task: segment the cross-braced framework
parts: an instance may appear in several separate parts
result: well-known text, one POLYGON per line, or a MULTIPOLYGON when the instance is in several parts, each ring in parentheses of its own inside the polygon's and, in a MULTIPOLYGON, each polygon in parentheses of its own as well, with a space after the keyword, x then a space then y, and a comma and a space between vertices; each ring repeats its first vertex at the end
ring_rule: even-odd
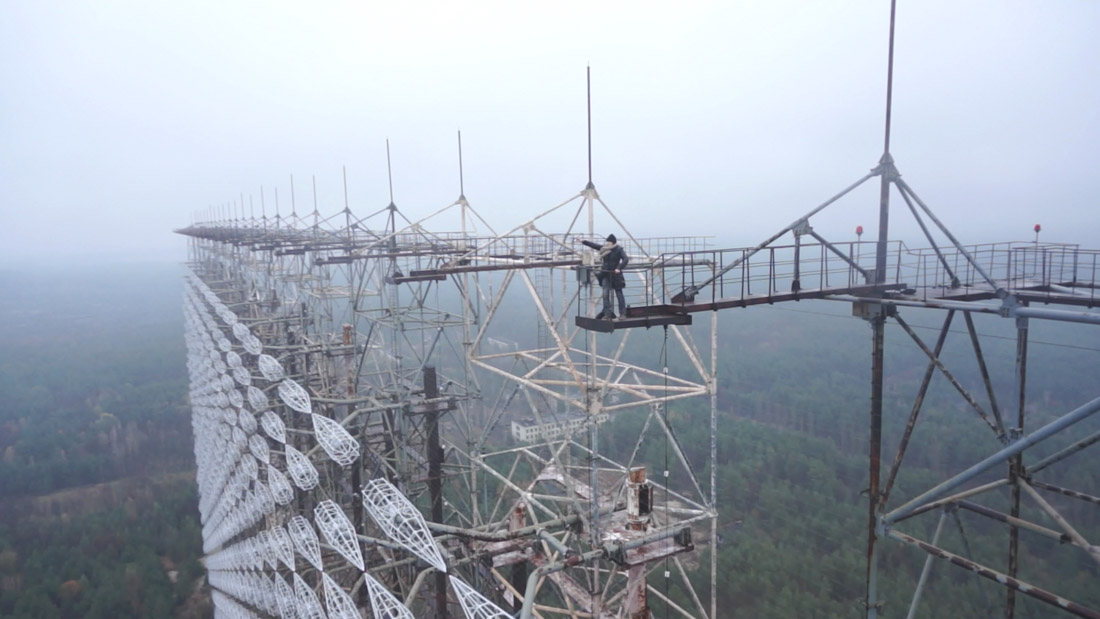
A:
MULTIPOLYGON (((713 479, 703 480, 696 473, 713 469, 714 443, 704 460, 693 463, 679 445, 665 406, 673 400, 710 395, 714 405, 715 319, 708 348, 699 349, 686 316, 626 317, 614 326, 660 326, 659 335, 627 332, 608 337, 581 325, 597 304, 595 255, 578 242, 614 226, 632 258, 631 302, 638 306, 661 305, 662 272, 686 266, 661 254, 703 249, 703 238, 637 239, 624 227, 590 184, 575 196, 502 234, 494 231, 463 198, 419 221, 409 221, 393 203, 366 219, 357 219, 348 208, 332 218, 265 215, 202 222, 180 231, 192 239, 186 311, 204 540, 210 569, 219 571, 216 587, 254 610, 314 616, 324 608, 343 614, 348 599, 385 617, 399 604, 420 616, 553 616, 643 616, 648 612, 649 574, 660 566, 691 590, 691 581, 678 555, 693 551, 695 538, 712 539, 717 513, 713 479), (598 428, 624 414, 644 418, 633 452, 618 462, 601 449, 598 428), (643 441, 660 438, 674 448, 657 484, 649 480, 638 452, 643 441), (274 583, 246 600, 239 595, 240 581, 274 583), (638 357, 661 341, 663 367, 638 357), (686 376, 668 370, 669 352, 685 359, 686 376), (435 232, 449 218, 459 231, 435 232)), ((716 612, 692 593, 693 608, 677 608, 685 616, 705 617, 716 612)))
POLYGON ((876 618, 882 605, 877 589, 881 540, 891 539, 929 553, 909 607, 913 614, 936 556, 1004 586, 1006 616, 1013 616, 1018 592, 1085 618, 1099 613, 1020 576, 1020 530, 1056 541, 1100 563, 1100 553, 1061 512, 1051 495, 1100 505, 1100 499, 1050 482, 1048 467, 1100 441, 1100 435, 1074 436, 1075 425, 1100 409, 1098 397, 1032 431, 1025 427, 1029 323, 1035 319, 1097 324, 1099 252, 1070 245, 1027 243, 963 246, 901 177, 890 154, 888 87, 885 150, 876 168, 754 248, 713 249, 700 237, 636 238, 600 197, 591 180, 578 194, 498 234, 464 197, 418 221, 408 220, 394 202, 361 220, 348 207, 326 219, 314 211, 299 218, 292 188, 290 216, 265 214, 225 213, 178 231, 191 239, 185 310, 204 549, 218 615, 302 617, 447 617, 647 617, 653 599, 676 616, 713 618, 737 612, 716 607, 716 530, 717 310, 814 298, 847 303, 872 326, 866 615, 876 618), (938 371, 990 433, 989 456, 933 487, 891 503, 931 379, 938 371), (886 325, 897 325, 929 362, 884 479, 883 472, 884 354, 886 325), (880 184, 878 241, 832 243, 813 228, 826 208, 877 176, 880 184), (943 523, 962 509, 1004 524, 1009 535, 1006 566, 989 567, 939 547, 943 523), (614 229, 630 257, 627 313, 615 321, 596 319, 598 257, 577 242, 598 239, 614 229), (973 315, 1016 321, 1013 404, 999 405, 973 315), (949 329, 961 314, 982 379, 980 397, 959 380, 941 356, 949 329), (697 397, 709 403, 710 449, 684 449, 668 404, 697 397), (887 240, 892 195, 898 195, 925 235, 927 250, 887 240), (912 307, 943 310, 943 327, 934 345, 919 338, 902 315, 912 307), (696 541, 710 544, 710 600, 700 599, 690 574, 696 541), (939 513, 940 521, 930 542, 902 532, 909 520, 939 513), (1073 437, 1068 446, 1028 464, 1023 458, 1056 434, 1073 437), (1050 518, 1057 530, 1020 517, 1026 501, 1050 518), (656 587, 672 578, 685 593, 683 606, 656 587), (1008 491, 1009 514, 982 503, 982 498, 1008 491), (645 446, 662 443, 664 462, 647 461, 645 446), (709 324, 690 327, 699 312, 709 312, 709 324), (614 428, 617 448, 609 448, 604 427, 614 428))

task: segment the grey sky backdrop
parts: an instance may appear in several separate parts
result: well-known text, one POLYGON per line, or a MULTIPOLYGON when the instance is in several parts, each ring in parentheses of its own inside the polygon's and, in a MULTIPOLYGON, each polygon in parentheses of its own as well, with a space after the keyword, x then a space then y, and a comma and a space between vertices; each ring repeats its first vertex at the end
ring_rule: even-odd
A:
MULTIPOLYGON (((753 245, 864 174, 881 156, 889 1, 627 2, 69 2, 9 0, 0 4, 0 265, 18 267, 32 260, 81 258, 183 260, 185 243, 170 230, 187 225, 196 211, 251 196, 258 215, 261 185, 269 215, 278 186, 281 213, 289 210, 289 177, 294 174, 299 214, 311 210, 310 176, 316 174, 322 215, 343 209, 341 165, 347 165, 351 209, 363 216, 388 204, 384 139, 391 138, 396 204, 414 220, 453 201, 458 195, 455 130, 463 131, 466 197, 498 230, 506 229, 575 194, 586 183, 584 70, 592 64, 595 180, 601 195, 636 235, 694 234, 718 236, 722 244, 753 245)), ((892 154, 905 178, 965 243, 1031 239, 1032 224, 1043 223, 1043 239, 1100 247, 1100 79, 1100 2, 1081 0, 899 0, 892 154)), ((875 236, 876 188, 868 186, 814 224, 830 238, 846 240, 857 223, 875 236)), ((908 216, 895 209, 896 237, 914 238, 908 216)))

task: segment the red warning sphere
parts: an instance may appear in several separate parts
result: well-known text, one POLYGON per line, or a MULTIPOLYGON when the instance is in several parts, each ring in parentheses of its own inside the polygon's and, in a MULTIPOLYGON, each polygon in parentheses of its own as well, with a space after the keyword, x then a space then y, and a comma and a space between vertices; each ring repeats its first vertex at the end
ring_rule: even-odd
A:
POLYGON ((1035 224, 1034 229, 1035 232, 1037 233, 1041 231, 1041 225, 1039 224, 1035 224))
POLYGON ((855 233, 856 231, 857 236, 861 236, 863 233, 863 227, 859 224, 856 228, 855 233))

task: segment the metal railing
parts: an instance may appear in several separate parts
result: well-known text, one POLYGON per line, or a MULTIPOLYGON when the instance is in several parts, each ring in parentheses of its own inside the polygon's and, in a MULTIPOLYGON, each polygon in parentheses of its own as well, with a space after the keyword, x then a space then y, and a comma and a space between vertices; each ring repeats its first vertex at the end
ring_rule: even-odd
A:
POLYGON ((1005 242, 964 247, 971 260, 958 249, 940 250, 940 256, 932 249, 907 249, 901 278, 926 299, 944 296, 988 296, 1000 289, 1009 293, 1026 292, 1031 296, 1041 295, 1053 301, 1064 300, 1068 297, 1097 300, 1097 283, 1100 272, 1100 251, 1080 249, 1076 244, 1040 244, 1025 242, 1005 242), (978 271, 979 266, 993 281, 989 282, 978 271))
MULTIPOLYGON (((689 303, 698 304, 721 302, 725 304, 771 302, 814 296, 820 292, 861 288, 874 282, 876 241, 827 244, 819 243, 769 246, 762 249, 740 248, 668 252, 656 256, 651 262, 636 261, 627 270, 625 295, 630 306, 677 304, 673 298, 687 290, 698 290, 689 303)), ((1099 301, 1100 250, 1081 250, 1077 245, 1012 242, 943 248, 910 248, 900 241, 890 241, 887 248, 886 271, 883 284, 904 289, 907 294, 926 300, 948 297, 978 299, 995 297, 1000 289, 1009 293, 1026 291, 1031 298, 1044 297, 1057 302, 1070 298, 1099 301)))
MULTIPOLYGON (((735 302, 739 300, 758 302, 772 298, 809 295, 820 291, 847 289, 872 284, 875 264, 875 242, 849 242, 836 244, 808 243, 771 246, 755 251, 751 248, 721 249, 660 254, 651 264, 628 269, 626 295, 631 306, 671 304, 676 296, 686 289, 700 289, 691 303, 735 302)), ((891 242, 888 254, 886 281, 896 282, 900 272, 903 247, 900 242, 891 242)))

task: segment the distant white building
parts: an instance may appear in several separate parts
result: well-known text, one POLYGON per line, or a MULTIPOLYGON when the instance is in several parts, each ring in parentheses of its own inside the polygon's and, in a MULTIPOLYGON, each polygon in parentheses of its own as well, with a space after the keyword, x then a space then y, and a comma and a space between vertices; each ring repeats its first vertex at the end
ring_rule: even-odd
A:
POLYGON ((490 347, 497 351, 519 351, 519 343, 513 340, 502 338, 486 337, 485 340, 490 347))
MULTIPOLYGON (((511 434, 518 441, 528 443, 550 439, 554 439, 583 428, 590 417, 580 413, 573 413, 560 420, 539 425, 534 418, 527 418, 511 421, 511 434)), ((601 424, 610 418, 606 412, 591 416, 592 423, 601 424)))

